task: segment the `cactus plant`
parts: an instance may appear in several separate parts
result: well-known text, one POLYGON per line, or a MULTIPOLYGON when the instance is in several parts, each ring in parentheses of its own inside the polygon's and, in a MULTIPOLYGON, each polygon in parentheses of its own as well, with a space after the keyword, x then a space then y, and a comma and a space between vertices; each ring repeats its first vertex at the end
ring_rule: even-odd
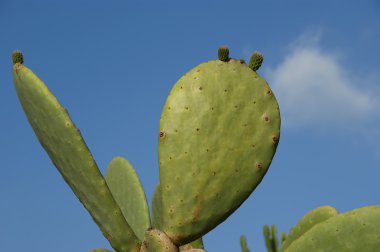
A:
MULTIPOLYGON (((230 59, 228 47, 223 47, 218 50, 218 60, 213 60, 196 66, 177 81, 167 99, 160 119, 158 152, 160 181, 156 187, 152 203, 152 222, 150 218, 146 198, 140 182, 133 168, 126 159, 119 157, 112 160, 104 178, 77 128, 64 108, 41 80, 28 68, 23 63, 23 55, 17 51, 12 55, 14 84, 20 101, 27 117, 41 144, 60 173, 78 198, 89 212, 116 252, 127 252, 139 251, 144 252, 205 251, 203 247, 202 236, 217 226, 236 210, 260 183, 267 171, 275 153, 280 135, 280 116, 278 104, 268 84, 256 72, 261 65, 263 59, 261 54, 254 53, 248 66, 242 60, 230 59)), ((99 248, 92 251, 110 251, 99 248)))
MULTIPOLYGON (((293 252, 314 251, 333 252, 337 251, 354 252, 358 251, 365 252, 376 252, 380 247, 380 206, 367 206, 339 214, 336 209, 330 206, 323 206, 312 210, 302 217, 298 223, 291 229, 288 235, 283 232, 281 235, 281 245, 278 241, 276 228, 273 224, 270 229, 268 225, 264 225, 264 235, 267 251, 272 252, 278 251, 283 252, 293 252)), ((241 248, 242 252, 246 252, 245 236, 244 238, 244 244, 241 240, 241 248)))

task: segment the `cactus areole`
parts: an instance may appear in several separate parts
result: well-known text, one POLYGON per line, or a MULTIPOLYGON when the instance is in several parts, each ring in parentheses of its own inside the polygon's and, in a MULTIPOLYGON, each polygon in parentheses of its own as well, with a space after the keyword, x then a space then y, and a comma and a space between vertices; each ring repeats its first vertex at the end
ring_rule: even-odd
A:
MULTIPOLYGON (((20 101, 29 121, 39 140, 60 173, 95 221, 114 249, 119 252, 142 251, 146 252, 161 251, 203 251, 202 236, 217 226, 236 210, 261 182, 271 163, 277 147, 280 136, 280 117, 279 106, 273 93, 266 81, 256 73, 263 61, 261 53, 254 52, 248 65, 243 61, 230 58, 228 47, 221 47, 218 51, 218 59, 203 63, 193 68, 176 82, 165 103, 159 123, 158 138, 159 182, 153 195, 152 214, 150 216, 145 194, 137 174, 129 161, 119 156, 112 160, 104 179, 80 133, 64 108, 46 86, 33 72, 23 65, 23 55, 18 50, 12 55, 14 84, 20 101)), ((110 251, 99 248, 93 251, 110 251)))

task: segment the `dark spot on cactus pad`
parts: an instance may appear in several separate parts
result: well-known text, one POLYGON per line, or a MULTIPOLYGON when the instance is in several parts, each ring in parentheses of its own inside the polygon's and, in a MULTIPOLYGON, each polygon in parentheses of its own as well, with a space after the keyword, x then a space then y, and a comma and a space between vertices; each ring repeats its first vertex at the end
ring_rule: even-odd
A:
POLYGON ((171 107, 169 105, 168 110, 171 110, 171 107))
POLYGON ((263 167, 262 163, 256 163, 256 168, 259 170, 261 170, 263 167))
POLYGON ((165 132, 161 131, 159 133, 159 138, 161 138, 161 139, 165 137, 166 136, 165 132))
POLYGON ((245 64, 245 63, 244 59, 240 59, 239 61, 241 64, 245 64))
POLYGON ((262 117, 262 120, 263 118, 264 122, 269 123, 270 122, 270 118, 268 114, 266 113, 264 113, 262 117))
POLYGON ((279 139, 277 135, 273 135, 272 138, 272 140, 273 144, 277 144, 279 139))
POLYGON ((201 130, 198 128, 195 130, 198 132, 201 130))
POLYGON ((199 88, 200 91, 204 89, 203 88, 201 85, 199 88))
POLYGON ((266 92, 267 95, 271 96, 272 94, 272 92, 269 88, 266 92))
POLYGON ((202 70, 198 69, 197 68, 196 72, 200 72, 202 70))

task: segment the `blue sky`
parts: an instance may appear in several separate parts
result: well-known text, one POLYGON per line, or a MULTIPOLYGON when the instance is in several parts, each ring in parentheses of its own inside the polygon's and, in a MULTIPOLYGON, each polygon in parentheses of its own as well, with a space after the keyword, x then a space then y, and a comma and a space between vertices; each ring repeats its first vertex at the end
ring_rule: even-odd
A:
POLYGON ((137 171, 144 186, 149 202, 158 179, 157 146, 158 122, 166 97, 174 83, 191 68, 202 62, 216 58, 217 47, 228 44, 232 57, 248 59, 253 51, 260 50, 266 59, 258 73, 268 80, 280 104, 283 123, 280 143, 271 167, 263 181, 246 202, 229 219, 205 236, 205 247, 210 251, 239 251, 239 235, 245 234, 252 251, 265 251, 262 230, 263 224, 276 224, 279 230, 287 231, 309 210, 322 205, 332 205, 342 212, 366 205, 379 204, 380 150, 380 60, 380 5, 377 0, 351 1, 187 1, 147 1, 141 4, 134 1, 74 1, 20 1, 0 0, 0 133, 1 180, 0 187, 0 251, 86 251, 98 247, 110 247, 93 221, 58 173, 38 142, 28 123, 19 103, 12 83, 10 55, 15 48, 23 51, 26 65, 39 75, 67 108, 73 120, 80 129, 102 172, 114 155, 121 155, 129 159, 137 171))

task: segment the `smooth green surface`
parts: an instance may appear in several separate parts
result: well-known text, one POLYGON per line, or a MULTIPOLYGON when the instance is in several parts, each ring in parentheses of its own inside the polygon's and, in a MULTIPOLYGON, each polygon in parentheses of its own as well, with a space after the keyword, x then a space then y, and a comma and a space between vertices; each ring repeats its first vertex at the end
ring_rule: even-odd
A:
POLYGON ((139 245, 137 238, 125 220, 93 158, 81 135, 80 131, 76 127, 69 116, 66 110, 58 101, 41 80, 28 68, 20 64, 15 64, 13 70, 13 76, 14 82, 18 96, 27 117, 41 144, 48 154, 53 163, 57 168, 78 198, 89 212, 115 250, 122 252, 138 251, 139 245))
POLYGON ((115 157, 110 163, 107 169, 106 177, 106 181, 110 189, 113 196, 120 207, 123 214, 128 223, 141 242, 144 238, 145 232, 150 226, 150 221, 149 210, 144 190, 136 172, 133 168, 129 161, 122 157, 115 157))
POLYGON ((277 102, 270 88, 264 79, 246 65, 236 60, 225 62, 216 60, 201 64, 191 70, 178 80, 174 86, 165 104, 160 121, 158 150, 159 156, 161 194, 164 224, 163 229, 176 244, 185 244, 202 236, 223 221, 242 204, 261 181, 268 169, 275 152, 280 133, 280 116, 277 102))
POLYGON ((303 252, 307 251, 320 252, 374 252, 379 251, 380 245, 380 206, 368 206, 344 213, 328 219, 314 226, 291 244, 284 252, 303 252))
POLYGON ((162 229, 163 220, 162 217, 162 210, 161 193, 161 189, 159 184, 157 184, 154 191, 152 202, 152 224, 154 228, 158 229, 162 229))
POLYGON ((317 224, 322 222, 339 214, 337 210, 333 207, 329 206, 322 206, 312 210, 302 217, 300 221, 292 228, 287 236, 285 241, 282 246, 281 251, 285 251, 291 244, 314 226, 317 224))

